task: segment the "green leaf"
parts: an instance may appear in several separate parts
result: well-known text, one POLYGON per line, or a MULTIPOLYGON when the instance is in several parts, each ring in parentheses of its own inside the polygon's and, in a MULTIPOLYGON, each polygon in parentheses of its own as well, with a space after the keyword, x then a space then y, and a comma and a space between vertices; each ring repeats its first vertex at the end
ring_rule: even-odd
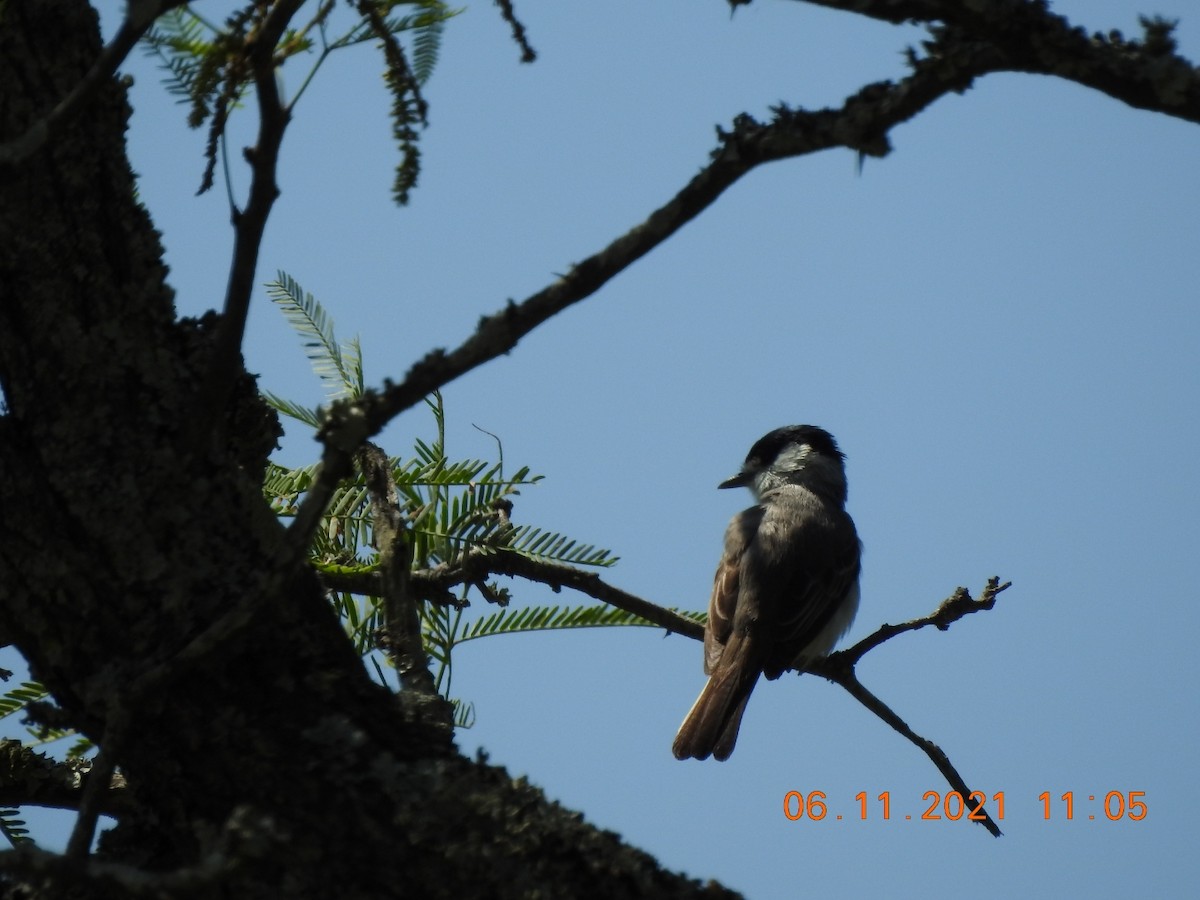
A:
POLYGON ((66 754, 68 759, 80 759, 96 748, 90 739, 82 736, 78 736, 74 744, 68 750, 66 754))
POLYGON ((276 280, 266 285, 269 298, 279 306, 295 331, 305 340, 304 347, 314 371, 323 383, 330 399, 355 398, 361 395, 363 388, 361 353, 357 338, 341 346, 336 338, 332 319, 317 299, 310 293, 305 292, 299 283, 280 269, 276 280))
MULTIPOLYGON (((484 616, 470 624, 457 639, 458 643, 494 635, 596 627, 663 627, 634 614, 605 604, 585 606, 533 606, 516 609, 509 608, 484 616)), ((673 610, 681 615, 696 621, 704 621, 704 614, 692 611, 673 610)))
POLYGON ((14 848, 22 844, 33 845, 34 841, 30 836, 25 822, 19 818, 20 809, 4 808, 0 810, 0 831, 14 848))
POLYGON ((472 728, 476 720, 475 707, 473 703, 463 701, 457 698, 451 698, 451 702, 453 709, 453 717, 455 727, 465 729, 472 728))
POLYGON ((297 469, 291 469, 269 462, 264 477, 263 493, 276 515, 285 516, 294 515, 300 496, 309 489, 317 469, 317 464, 297 469))
POLYGON ((202 61, 215 49, 213 42, 205 39, 208 28, 203 20, 187 7, 171 9, 157 19, 153 27, 142 38, 147 54, 158 57, 161 67, 168 73, 164 80, 169 92, 180 98, 180 102, 196 101, 197 97, 197 84, 200 78, 202 61))
POLYGON ((555 532, 546 532, 534 526, 522 525, 514 528, 507 547, 520 554, 534 559, 555 561, 569 564, 602 567, 612 567, 619 559, 606 549, 598 548, 591 544, 580 545, 555 532))
POLYGON ((49 693, 41 684, 34 682, 23 682, 20 687, 11 690, 0 696, 0 718, 5 718, 15 713, 23 711, 30 702, 38 701, 47 697, 49 693))
POLYGON ((318 409, 306 407, 280 397, 268 391, 260 391, 260 394, 267 403, 278 412, 300 421, 315 429, 319 429, 321 425, 321 416, 318 409))
MULTIPOLYGON (((462 553, 505 549, 536 559, 577 565, 611 566, 618 560, 609 551, 533 525, 509 523, 502 501, 543 480, 526 466, 506 478, 502 443, 496 437, 498 462, 476 459, 453 460, 447 456, 445 410, 442 395, 435 391, 425 399, 435 424, 432 439, 415 438, 411 459, 389 458, 389 466, 403 509, 413 568, 425 569, 456 560, 462 553)), ((592 627, 657 626, 639 617, 605 605, 508 608, 472 619, 462 608, 421 604, 422 638, 439 693, 450 699, 455 646, 465 641, 498 634, 592 627)), ((358 574, 378 569, 378 554, 370 546, 373 516, 363 477, 360 473, 340 483, 331 497, 308 553, 315 569, 330 574, 358 574)), ((363 393, 361 350, 357 341, 339 344, 327 311, 282 271, 271 293, 302 337, 314 368, 330 390, 357 397, 363 393)), ((384 671, 375 636, 385 621, 381 598, 338 592, 328 598, 357 652, 372 665, 381 685, 395 685, 384 671)), ((264 479, 264 494, 278 516, 294 515, 303 494, 311 488, 318 465, 296 470, 270 463, 264 479)), ((269 394, 266 400, 282 412, 319 427, 319 413, 269 394)), ((466 728, 475 719, 472 705, 455 699, 455 723, 466 728)), ((493 584, 488 598, 507 597, 507 591, 493 584)), ((464 605, 474 584, 459 587, 464 605)))

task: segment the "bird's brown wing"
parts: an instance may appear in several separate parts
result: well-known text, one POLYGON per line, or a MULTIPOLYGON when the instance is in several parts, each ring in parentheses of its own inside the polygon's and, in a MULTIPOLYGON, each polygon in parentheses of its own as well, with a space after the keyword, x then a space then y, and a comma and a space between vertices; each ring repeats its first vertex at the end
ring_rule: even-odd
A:
POLYGON ((741 584, 740 573, 741 561, 748 547, 754 539, 765 512, 761 506, 754 506, 734 516, 726 529, 723 553, 715 573, 704 636, 705 653, 704 672, 710 675, 714 670, 730 637, 737 609, 741 584))
POLYGON ((682 724, 673 745, 674 756, 681 759, 690 758, 704 759, 711 755, 721 760, 727 759, 734 747, 741 718, 751 691, 760 674, 766 646, 756 634, 734 629, 734 622, 738 618, 741 590, 740 565, 764 515, 763 507, 753 507, 735 516, 726 530, 724 550, 715 575, 705 631, 705 654, 704 669, 710 678, 682 724))

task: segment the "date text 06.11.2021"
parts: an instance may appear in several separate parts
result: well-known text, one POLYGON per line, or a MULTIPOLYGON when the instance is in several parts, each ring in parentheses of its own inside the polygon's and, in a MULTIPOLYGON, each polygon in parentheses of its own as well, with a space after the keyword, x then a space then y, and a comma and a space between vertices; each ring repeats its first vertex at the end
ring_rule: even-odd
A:
MULTIPOLYGON (((1037 796, 1044 820, 1105 819, 1111 821, 1127 820, 1140 821, 1146 818, 1148 810, 1144 791, 1111 791, 1101 794, 1078 794, 1069 790, 1056 798, 1047 790, 1037 796)), ((888 820, 893 819, 891 792, 885 791, 872 798, 863 790, 854 795, 853 803, 845 814, 830 810, 826 793, 822 791, 801 792, 793 790, 786 793, 783 799, 783 814, 789 820, 859 819, 863 821, 873 818, 888 820)), ((983 792, 973 791, 965 798, 958 791, 944 792, 930 790, 922 795, 923 807, 918 814, 896 815, 904 820, 985 820, 984 805, 995 820, 1005 819, 1005 791, 996 792, 989 797, 983 792)))

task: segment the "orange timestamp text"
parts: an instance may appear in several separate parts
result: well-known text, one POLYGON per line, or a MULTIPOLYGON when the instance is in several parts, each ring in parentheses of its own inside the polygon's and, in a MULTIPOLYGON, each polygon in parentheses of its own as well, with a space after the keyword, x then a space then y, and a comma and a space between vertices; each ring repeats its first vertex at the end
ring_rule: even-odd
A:
MULTIPOLYGON (((1092 804, 1077 812, 1077 795, 1070 790, 1055 798, 1047 790, 1037 796, 1044 820, 1086 818, 1094 820, 1099 816, 1110 821, 1128 820, 1141 822, 1149 813, 1144 791, 1112 791, 1078 795, 1079 805, 1092 804)), ((888 820, 893 818, 891 791, 885 791, 872 798, 863 790, 853 796, 853 802, 845 812, 831 812, 826 793, 818 790, 807 792, 793 790, 785 793, 783 800, 783 814, 789 821, 855 818, 864 821, 873 818, 888 820)), ((981 791, 972 791, 964 797, 959 791, 944 792, 929 790, 922 795, 923 808, 918 812, 897 816, 906 820, 951 820, 986 821, 989 815, 998 821, 1005 818, 1006 792, 998 791, 989 796, 981 791)))

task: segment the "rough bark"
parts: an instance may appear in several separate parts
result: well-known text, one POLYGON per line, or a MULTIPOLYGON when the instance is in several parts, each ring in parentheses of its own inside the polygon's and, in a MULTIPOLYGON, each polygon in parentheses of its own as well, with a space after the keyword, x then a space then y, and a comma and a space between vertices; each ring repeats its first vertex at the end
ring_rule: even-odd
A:
MULTIPOLYGON (((123 143, 128 110, 121 85, 108 79, 69 125, 20 166, 0 166, 0 373, 8 408, 0 420, 0 627, 58 702, 42 713, 52 724, 73 726, 94 740, 128 780, 119 825, 104 837, 98 856, 69 860, 30 853, 6 859, 10 893, 28 896, 119 896, 137 893, 236 897, 566 896, 597 891, 607 896, 723 896, 727 892, 663 872, 651 858, 590 827, 501 770, 462 758, 438 718, 371 683, 310 572, 261 498, 260 475, 278 428, 244 371, 208 442, 188 438, 218 322, 177 319, 156 232, 136 197, 123 143)), ((11 0, 0 7, 0 143, 20 134, 80 80, 101 49, 95 15, 81 0, 11 0)))

